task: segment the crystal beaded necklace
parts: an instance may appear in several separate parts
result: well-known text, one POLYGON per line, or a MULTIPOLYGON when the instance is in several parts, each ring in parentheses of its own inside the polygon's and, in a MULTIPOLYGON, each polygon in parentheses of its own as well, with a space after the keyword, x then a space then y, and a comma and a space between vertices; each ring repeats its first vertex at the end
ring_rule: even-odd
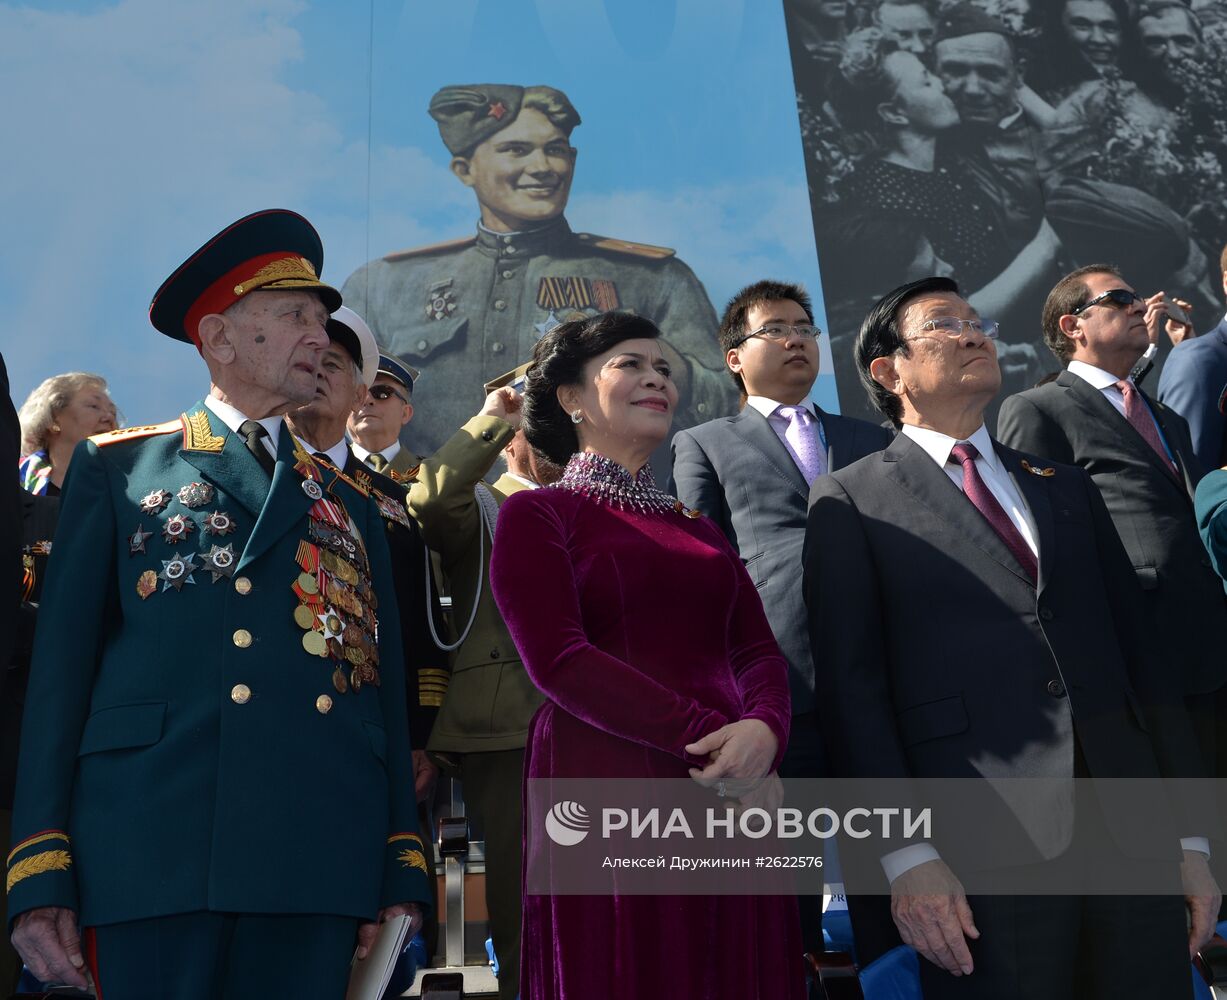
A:
POLYGON ((557 487, 622 510, 632 510, 642 513, 654 512, 659 513, 677 512, 693 518, 698 517, 700 512, 687 508, 679 500, 657 488, 650 464, 645 464, 635 478, 619 464, 597 453, 580 452, 572 455, 560 480, 556 483, 557 487))

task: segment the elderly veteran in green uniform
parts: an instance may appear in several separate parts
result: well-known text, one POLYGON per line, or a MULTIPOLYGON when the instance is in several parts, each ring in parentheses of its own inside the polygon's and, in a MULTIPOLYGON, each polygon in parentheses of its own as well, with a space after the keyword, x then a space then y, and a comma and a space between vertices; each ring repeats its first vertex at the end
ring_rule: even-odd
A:
POLYGON ((409 511, 420 525, 428 545, 439 555, 452 587, 453 621, 461 635, 453 660, 451 679, 427 749, 460 775, 469 815, 479 821, 485 832, 486 895, 502 1000, 513 1000, 518 993, 521 913, 521 805, 524 751, 530 720, 543 699, 528 677, 491 594, 488 579, 490 550, 498 509, 509 494, 553 482, 562 470, 536 455, 520 430, 521 396, 510 383, 523 377, 524 366, 486 386, 488 394, 481 412, 462 426, 435 454, 424 460, 409 490, 409 511), (481 481, 502 455, 508 468, 490 487, 481 481))
POLYGON ((481 215, 475 235, 448 242, 394 253, 359 268, 343 285, 345 300, 367 320, 383 347, 421 370, 412 439, 423 455, 435 450, 472 413, 476 400, 465 392, 507 369, 507 359, 528 356, 537 339, 557 323, 615 309, 631 310, 657 324, 681 395, 674 430, 735 412, 735 399, 716 346, 717 316, 699 279, 670 249, 572 231, 564 216, 578 153, 568 140, 581 118, 564 93, 551 87, 483 84, 445 87, 434 95, 428 108, 451 155, 451 172, 475 193, 481 215))
POLYGON ((399 441, 401 432, 414 415, 412 399, 414 381, 419 373, 386 354, 379 354, 376 378, 367 388, 365 397, 355 409, 348 421, 351 449, 358 459, 374 470, 399 481, 409 479, 422 459, 399 441))
POLYGON ((318 280, 323 248, 309 222, 292 212, 272 210, 245 217, 206 243, 165 281, 151 303, 150 321, 163 333, 196 346, 210 371, 211 391, 174 421, 101 435, 78 445, 68 477, 41 606, 22 737, 7 884, 14 943, 37 978, 84 985, 86 965, 106 1000, 243 1000, 276 996, 330 1000, 343 996, 355 940, 365 955, 383 918, 408 913, 415 924, 430 894, 413 800, 400 630, 395 608, 377 602, 392 586, 385 530, 375 499, 314 459, 283 423, 282 413, 313 398, 328 313, 340 305, 340 294, 318 280))
POLYGON ((425 575, 426 548, 417 525, 406 513, 406 487, 358 461, 345 435, 347 421, 368 396, 368 386, 375 384, 380 361, 376 339, 360 316, 343 305, 330 318, 326 327, 330 342, 321 357, 314 400, 285 416, 292 433, 321 461, 325 461, 374 498, 385 524, 404 655, 416 794, 420 802, 433 790, 438 771, 424 749, 446 689, 448 676, 446 654, 432 641, 429 614, 441 621, 437 597, 427 590, 425 575))

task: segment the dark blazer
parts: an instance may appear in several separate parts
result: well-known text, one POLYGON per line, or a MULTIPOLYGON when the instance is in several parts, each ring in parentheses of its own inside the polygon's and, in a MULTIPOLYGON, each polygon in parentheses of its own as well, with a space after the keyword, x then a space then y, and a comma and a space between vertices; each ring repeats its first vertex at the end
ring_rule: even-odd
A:
POLYGON ((11 659, 18 612, 21 574, 19 549, 21 545, 20 494, 16 472, 20 451, 20 427, 16 411, 11 399, 7 369, 0 354, 0 470, 8 470, 0 473, 0 669, 8 665, 11 659))
POLYGON ((418 525, 409 517, 406 504, 407 488, 386 475, 376 472, 362 462, 350 450, 344 471, 372 494, 384 520, 386 538, 392 562, 392 578, 398 606, 405 665, 407 705, 412 749, 425 749, 448 684, 447 655, 438 648, 431 637, 427 615, 428 601, 438 635, 446 635, 437 596, 432 588, 428 598, 425 574, 426 549, 418 525))
POLYGON ((20 616, 11 638, 14 643, 0 689, 0 809, 11 809, 15 782, 21 722, 28 679, 38 607, 58 518, 60 500, 58 496, 32 495, 14 484, 20 500, 21 558, 20 616))
MULTIPOLYGON (((814 677, 800 581, 800 563, 810 488, 769 422, 760 412, 747 404, 736 416, 716 419, 678 433, 673 440, 673 474, 678 498, 712 519, 738 551, 761 596, 770 625, 788 662, 793 713, 809 712, 814 709, 814 677)), ((891 434, 885 428, 859 420, 819 411, 827 444, 827 470, 839 469, 890 444, 891 434)))
POLYGON ((1184 419, 1163 405, 1147 400, 1180 469, 1179 482, 1168 473, 1158 455, 1101 393, 1080 377, 1065 370, 1055 381, 1006 399, 998 416, 998 436, 1002 442, 1055 461, 1076 465, 1086 470, 1101 493, 1145 594, 1166 662, 1179 666, 1184 694, 1214 691, 1227 682, 1227 660, 1206 654, 1227 640, 1227 607, 1223 590, 1199 538, 1192 497, 1201 472, 1184 419))
POLYGON ((1205 470, 1219 468, 1226 460, 1227 418, 1219 408, 1220 398, 1227 384, 1227 320, 1223 320, 1211 331, 1175 346, 1166 361, 1160 375, 1158 390, 1158 399, 1184 418, 1188 423, 1194 451, 1205 470))
MULTIPOLYGON (((819 648, 816 671, 818 716, 835 777, 1069 778, 1075 776, 1075 731, 1091 777, 1145 777, 1204 774, 1187 716, 1172 711, 1152 720, 1150 708, 1163 700, 1159 665, 1141 620, 1141 594, 1102 500, 1085 472, 996 445, 997 453, 1028 506, 1038 534, 1039 586, 1033 585, 998 535, 930 456, 902 434, 886 450, 820 480, 810 509, 804 551, 805 587, 811 633, 819 648)), ((1019 815, 1018 863, 1053 857, 1067 846, 1044 820, 1048 808, 1019 815)), ((1128 854, 1129 817, 1105 804, 1110 826, 1128 854)), ((1043 792, 1060 808, 1063 783, 1053 781, 1043 792)))

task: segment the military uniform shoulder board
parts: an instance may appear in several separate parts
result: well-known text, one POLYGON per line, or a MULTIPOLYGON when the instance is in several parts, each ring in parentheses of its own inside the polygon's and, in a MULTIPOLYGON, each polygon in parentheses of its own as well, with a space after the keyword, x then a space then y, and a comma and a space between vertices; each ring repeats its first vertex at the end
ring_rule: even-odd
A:
POLYGON ((384 256, 383 260, 393 262, 442 251, 457 250, 463 249, 476 243, 476 234, 425 246, 398 251, 384 256))
POLYGON ((675 256, 676 251, 670 248, 610 238, 588 233, 579 233, 577 238, 582 242, 599 249, 656 260, 661 260, 675 256))
POLYGON ((170 433, 177 431, 182 427, 178 419, 154 425, 144 425, 125 428, 90 436, 89 440, 101 447, 121 441, 132 440, 144 437, 170 433))

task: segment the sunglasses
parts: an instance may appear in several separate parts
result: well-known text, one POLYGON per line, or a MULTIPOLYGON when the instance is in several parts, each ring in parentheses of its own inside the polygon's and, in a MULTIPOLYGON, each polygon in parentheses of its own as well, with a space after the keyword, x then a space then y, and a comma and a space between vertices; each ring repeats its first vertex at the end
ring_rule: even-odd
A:
POLYGON ((1116 308, 1125 309, 1129 307, 1134 303, 1142 301, 1142 297, 1130 290, 1119 288, 1105 291, 1081 306, 1073 310, 1072 315, 1078 315, 1090 308, 1097 305, 1110 305, 1116 308))
POLYGON ((382 384, 373 386, 369 390, 370 395, 378 401, 385 401, 394 395, 397 398, 403 403, 408 404, 408 399, 395 390, 392 386, 382 384))

